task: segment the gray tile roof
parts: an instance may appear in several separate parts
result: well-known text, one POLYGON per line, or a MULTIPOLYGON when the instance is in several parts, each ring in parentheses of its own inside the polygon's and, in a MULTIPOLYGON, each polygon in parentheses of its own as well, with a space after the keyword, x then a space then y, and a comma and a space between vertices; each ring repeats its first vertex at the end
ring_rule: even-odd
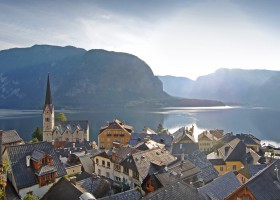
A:
POLYGON ((138 133, 134 133, 130 135, 132 136, 131 137, 129 143, 132 147, 136 146, 138 143, 143 142, 145 137, 150 137, 150 139, 162 144, 165 144, 166 149, 167 148, 171 147, 171 146, 173 139, 172 135, 166 134, 167 133, 158 134, 154 134, 138 133))
POLYGON ((68 199, 75 200, 79 200, 79 198, 83 193, 76 187, 66 179, 63 177, 49 189, 47 193, 40 199, 43 200, 64 200, 68 199))
POLYGON ((29 155, 31 156, 32 152, 37 149, 43 151, 52 156, 53 160, 53 164, 57 171, 57 177, 61 177, 67 174, 55 151, 53 147, 50 143, 46 142, 38 142, 40 143, 35 143, 27 144, 12 146, 7 147, 7 153, 9 158, 11 162, 11 169, 14 176, 16 185, 19 189, 28 187, 33 185, 38 184, 38 181, 34 171, 32 167, 27 167, 26 164, 26 156, 29 155))
POLYGON ((111 196, 107 196, 103 198, 99 199, 100 200, 137 200, 141 199, 142 196, 140 191, 137 189, 131 189, 133 190, 129 190, 121 193, 115 194, 111 196))
POLYGON ((193 177, 197 175, 201 172, 200 169, 190 162, 191 161, 186 160, 184 162, 180 161, 174 165, 170 167, 166 168, 169 170, 164 170, 161 172, 155 174, 155 176, 161 184, 163 186, 176 182, 180 179, 181 180, 185 180, 185 179, 193 177))
POLYGON ((239 169, 239 173, 240 173, 246 177, 246 178, 250 178, 256 174, 261 170, 263 170, 266 166, 267 168, 267 164, 258 164, 254 165, 248 165, 243 168, 240 171, 239 169))
POLYGON ((172 155, 179 156, 183 153, 186 155, 188 154, 192 154, 195 151, 199 149, 198 144, 196 143, 173 143, 172 146, 171 151, 172 155))
POLYGON ((254 176, 247 182, 245 184, 247 187, 252 193, 256 199, 277 200, 279 200, 280 196, 280 182, 279 178, 277 180, 277 175, 278 173, 278 177, 280 177, 280 160, 276 160, 276 161, 259 172, 254 176), (278 170, 279 169, 277 173, 276 172, 275 169, 277 165, 278 170))
POLYGON ((109 180, 102 178, 98 178, 94 179, 91 177, 77 182, 76 185, 78 185, 82 188, 83 188, 88 192, 94 195, 94 197, 99 198, 106 197, 104 196, 108 195, 111 188, 111 183, 109 180))
POLYGON ((120 163, 121 162, 126 158, 132 154, 139 152, 140 150, 134 148, 129 146, 120 146, 119 148, 115 148, 111 151, 115 153, 115 158, 114 162, 116 163, 120 163))
POLYGON ((213 199, 222 200, 239 187, 242 185, 240 183, 233 172, 229 172, 221 176, 204 186, 200 188, 199 187, 199 192, 205 199, 209 199, 209 200, 213 199))
POLYGON ((207 160, 207 158, 205 154, 199 150, 198 150, 196 151, 195 151, 191 154, 190 155, 186 155, 185 158, 192 162, 194 165, 200 168, 201 172, 198 176, 203 179, 205 183, 209 182, 218 177, 218 173, 216 169, 213 166, 209 160, 207 160))
POLYGON ((9 130, 7 131, 3 131, 2 138, 2 144, 4 145, 11 144, 19 142, 23 142, 23 140, 19 135, 16 130, 9 130))
POLYGON ((81 163, 84 170, 85 171, 90 174, 91 174, 95 171, 94 170, 93 160, 92 160, 90 155, 82 155, 84 156, 79 156, 79 159, 81 163))
POLYGON ((260 141, 259 139, 254 136, 250 134, 246 134, 240 133, 242 134, 236 134, 236 137, 240 139, 242 141, 247 145, 257 145, 259 144, 255 141, 260 141))
POLYGON ((203 200, 203 198, 198 192, 196 189, 188 185, 183 182, 178 182, 176 183, 175 183, 159 189, 153 192, 142 198, 144 200, 169 200, 173 199, 180 200, 203 200))
POLYGON ((75 121, 71 121, 57 122, 56 126, 54 127, 54 131, 57 127, 59 129, 62 134, 67 128, 69 129, 71 133, 75 133, 73 132, 77 129, 86 131, 87 129, 88 131, 89 125, 88 120, 79 120, 75 121))
POLYGON ((57 171, 55 167, 53 166, 46 165, 42 167, 34 173, 37 175, 40 176, 53 172, 56 172, 57 171))
POLYGON ((153 150, 149 150, 136 153, 127 158, 122 162, 120 164, 133 170, 139 171, 138 172, 140 177, 144 180, 148 174, 151 174, 155 172, 155 166, 163 167, 172 163, 177 160, 177 158, 171 155, 170 152, 164 149, 151 149, 153 150))
POLYGON ((32 152, 31 156, 31 160, 38 162, 39 160, 43 159, 46 153, 38 149, 36 149, 32 152))

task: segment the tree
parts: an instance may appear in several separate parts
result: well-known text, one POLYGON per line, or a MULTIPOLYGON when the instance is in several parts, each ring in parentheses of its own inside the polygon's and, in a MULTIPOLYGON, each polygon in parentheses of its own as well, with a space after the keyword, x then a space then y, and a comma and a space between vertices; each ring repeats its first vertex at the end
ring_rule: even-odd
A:
POLYGON ((61 112, 62 113, 58 113, 56 117, 56 121, 60 122, 67 121, 67 118, 65 114, 61 112))
POLYGON ((32 142, 36 141, 36 138, 38 141, 42 141, 43 139, 43 134, 40 128, 38 127, 36 127, 36 128, 32 135, 32 142))
POLYGON ((36 196, 30 193, 29 193, 22 199, 25 200, 39 200, 39 197, 36 196))
POLYGON ((160 123, 157 128, 157 132, 160 133, 164 130, 164 128, 162 124, 160 123))

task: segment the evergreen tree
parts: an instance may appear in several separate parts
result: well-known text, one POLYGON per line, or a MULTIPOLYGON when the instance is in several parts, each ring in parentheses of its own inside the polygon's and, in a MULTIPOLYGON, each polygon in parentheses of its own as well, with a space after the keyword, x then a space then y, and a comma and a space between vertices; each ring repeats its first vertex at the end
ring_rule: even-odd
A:
POLYGON ((163 132, 164 128, 162 124, 160 123, 157 128, 157 133, 159 133, 163 132))
POLYGON ((34 143, 35 142, 37 138, 38 141, 42 141, 43 139, 43 134, 40 128, 38 127, 36 127, 36 128, 32 135, 32 143, 34 139, 34 143))

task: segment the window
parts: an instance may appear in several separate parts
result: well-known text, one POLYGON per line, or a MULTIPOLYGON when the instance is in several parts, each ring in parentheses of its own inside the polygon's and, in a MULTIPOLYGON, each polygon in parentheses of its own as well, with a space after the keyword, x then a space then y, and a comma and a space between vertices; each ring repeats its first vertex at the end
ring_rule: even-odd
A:
POLYGON ((107 145, 108 149, 110 149, 110 144, 107 145))
POLYGON ((116 182, 117 181, 121 181, 121 178, 116 176, 115 177, 116 182))
POLYGON ((129 139, 126 139, 126 143, 129 143, 129 139))
POLYGON ((96 164, 99 165, 99 159, 96 158, 96 164))
POLYGON ((121 171, 121 166, 117 164, 115 164, 114 170, 117 171, 121 172, 119 171, 121 171))
POLYGON ((48 122, 49 122, 49 118, 45 118, 45 121, 48 122))
POLYGON ((110 142, 110 138, 109 139, 108 137, 107 142, 110 142))
POLYGON ((125 167, 123 167, 123 173, 128 175, 129 173, 129 168, 125 167))
POLYGON ((100 138, 100 141, 103 142, 104 142, 104 138, 100 138))
POLYGON ((139 177, 139 173, 135 171, 133 171, 133 178, 137 179, 138 181, 139 177))
POLYGON ((223 171, 223 167, 220 167, 220 171, 222 172, 223 171))
POLYGON ((124 138, 121 138, 121 142, 124 143, 124 138))
POLYGON ((110 162, 107 162, 107 168, 110 168, 110 162))
POLYGON ((101 175, 101 169, 98 169, 98 175, 101 175))
POLYGON ((236 164, 235 166, 234 164, 232 167, 233 170, 236 170, 237 168, 236 164))
POLYGON ((105 167, 105 162, 106 161, 102 160, 102 166, 105 167))
POLYGON ((110 178, 110 173, 108 172, 106 172, 106 177, 110 178))

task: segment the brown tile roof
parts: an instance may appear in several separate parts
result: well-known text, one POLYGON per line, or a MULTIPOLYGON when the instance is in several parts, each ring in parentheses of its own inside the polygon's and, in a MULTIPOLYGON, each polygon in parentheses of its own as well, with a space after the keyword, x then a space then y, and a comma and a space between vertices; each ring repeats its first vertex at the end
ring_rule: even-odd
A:
POLYGON ((103 126, 100 128, 100 132, 101 134, 104 130, 109 129, 123 130, 128 132, 131 133, 132 133, 134 129, 133 130, 133 126, 127 125, 122 122, 119 120, 115 119, 115 120, 112 121, 114 122, 111 122, 105 126, 103 126))

